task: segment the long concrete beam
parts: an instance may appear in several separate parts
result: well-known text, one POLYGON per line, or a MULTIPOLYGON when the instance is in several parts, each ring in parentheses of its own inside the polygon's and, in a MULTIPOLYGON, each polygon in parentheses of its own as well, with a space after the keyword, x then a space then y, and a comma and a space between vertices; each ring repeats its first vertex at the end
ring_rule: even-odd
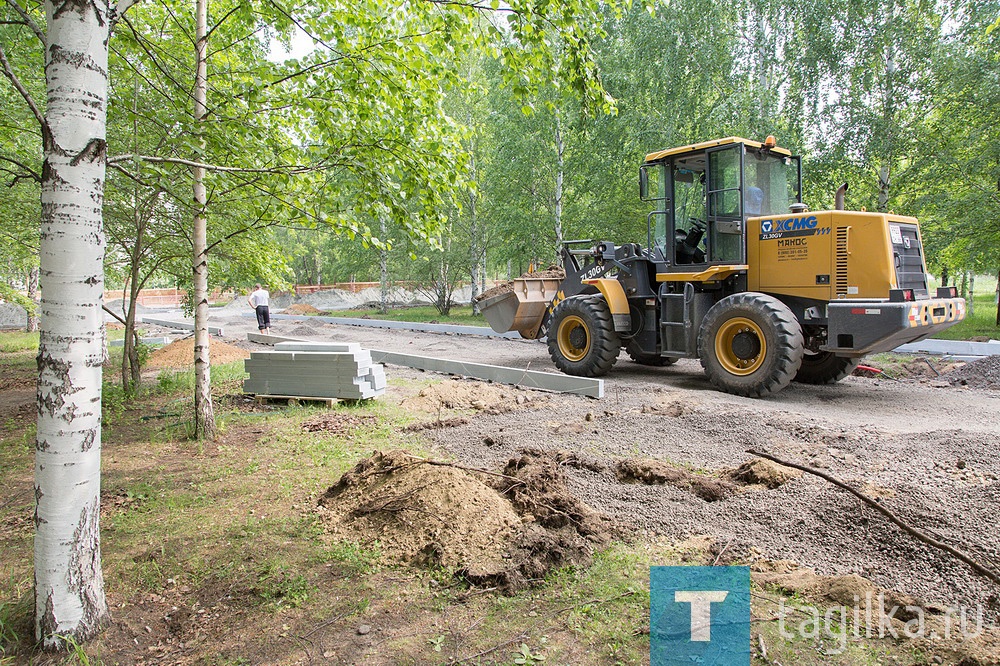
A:
MULTIPOLYGON (((529 388, 582 395, 595 398, 603 398, 604 382, 600 379, 585 378, 553 373, 460 361, 371 349, 372 360, 377 363, 386 363, 424 370, 468 377, 529 388)), ((265 344, 274 344, 297 339, 279 336, 247 333, 248 340, 265 344)))
MULTIPOLYGON (((141 317, 141 323, 153 324, 165 327, 183 330, 194 331, 195 327, 193 323, 172 321, 147 317, 141 317)), ((208 332, 223 338, 223 329, 219 327, 208 326, 208 332)))
POLYGON ((372 349, 371 353, 374 362, 386 363, 448 374, 459 375, 529 388, 582 395, 595 398, 603 398, 603 380, 522 369, 406 354, 372 349))

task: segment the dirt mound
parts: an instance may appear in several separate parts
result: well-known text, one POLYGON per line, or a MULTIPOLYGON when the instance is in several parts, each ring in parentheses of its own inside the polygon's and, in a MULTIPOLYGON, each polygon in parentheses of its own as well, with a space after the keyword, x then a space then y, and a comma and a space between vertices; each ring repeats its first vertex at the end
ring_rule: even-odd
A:
POLYGON ((857 599, 864 600, 867 592, 875 596, 879 593, 877 587, 869 581, 855 574, 844 576, 819 576, 813 569, 799 568, 788 572, 777 572, 755 571, 753 575, 755 582, 768 586, 773 586, 791 595, 805 595, 817 600, 828 601, 853 607, 857 603, 857 599))
POLYGON ((610 540, 611 525, 607 518, 592 509, 575 496, 566 486, 566 477, 560 466, 566 462, 564 452, 533 449, 522 449, 520 456, 510 459, 502 472, 504 477, 491 479, 492 485, 510 500, 519 514, 530 517, 544 527, 555 529, 570 527, 580 535, 603 545, 610 540))
POLYGON ((486 299, 503 294, 512 293, 514 289, 514 285, 513 281, 506 281, 491 288, 478 295, 474 300, 474 302, 479 302, 486 299))
POLYGON ((743 464, 731 471, 728 475, 733 481, 750 485, 763 485, 771 489, 778 488, 791 480, 803 476, 800 471, 777 464, 765 459, 756 458, 743 464))
MULTIPOLYGON (((173 342, 153 352, 149 357, 145 367, 152 369, 173 368, 182 369, 194 366, 194 338, 192 337, 173 342)), ((209 352, 212 365, 219 365, 249 358, 250 352, 213 338, 211 338, 209 352)))
POLYGON ((996 390, 1000 389, 1000 356, 993 355, 972 361, 941 376, 941 380, 957 386, 967 386, 979 389, 996 390))
MULTIPOLYGON (((563 280, 566 276, 565 270, 561 266, 552 265, 544 270, 524 273, 518 279, 538 278, 545 279, 556 279, 563 280)), ((475 298, 475 302, 479 302, 488 298, 504 294, 513 292, 514 288, 514 281, 506 281, 482 293, 475 298)))
POLYGON ((349 532, 368 542, 379 541, 383 554, 390 559, 406 563, 439 565, 448 568, 487 573, 505 568, 504 556, 509 543, 522 523, 510 504, 472 474, 454 467, 429 465, 403 451, 377 452, 359 463, 324 494, 318 503, 324 511, 324 519, 334 533, 349 532))
POLYGON ((647 460, 627 459, 618 462, 615 467, 615 475, 621 482, 635 482, 651 485, 669 485, 690 492, 708 502, 718 501, 733 495, 736 490, 732 483, 713 477, 694 473, 657 460, 647 460))
POLYGON ((283 310, 283 314, 310 315, 314 315, 320 313, 319 309, 311 305, 304 303, 294 303, 283 310))
POLYGON ((434 413, 443 408, 450 409, 473 409, 490 414, 500 414, 510 411, 519 405, 531 402, 532 398, 528 394, 520 392, 511 387, 487 384, 475 381, 452 380, 443 382, 426 387, 420 391, 418 395, 403 400, 400 405, 407 409, 434 413))
POLYGON ((606 545, 611 538, 606 520, 570 494, 556 462, 523 455, 509 462, 502 476, 482 475, 483 481, 473 472, 453 465, 417 458, 401 450, 387 453, 378 452, 357 464, 319 499, 319 510, 329 532, 369 543, 377 542, 385 558, 409 564, 442 566, 474 584, 492 586, 511 593, 537 582, 552 568, 590 563, 595 546, 606 545))

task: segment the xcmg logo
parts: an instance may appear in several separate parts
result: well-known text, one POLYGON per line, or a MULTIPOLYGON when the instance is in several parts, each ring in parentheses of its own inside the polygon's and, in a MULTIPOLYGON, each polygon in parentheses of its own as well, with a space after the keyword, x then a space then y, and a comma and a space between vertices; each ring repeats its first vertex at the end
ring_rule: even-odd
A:
POLYGON ((778 220, 766 219, 761 222, 761 233, 767 233, 813 229, 817 227, 818 221, 815 216, 807 216, 809 217, 791 218, 778 220))

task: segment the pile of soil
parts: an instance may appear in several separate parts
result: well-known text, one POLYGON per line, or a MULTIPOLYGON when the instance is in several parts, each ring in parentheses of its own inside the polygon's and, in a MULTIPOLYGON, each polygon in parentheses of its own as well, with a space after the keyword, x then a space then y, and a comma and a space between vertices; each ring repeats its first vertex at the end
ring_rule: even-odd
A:
POLYGON ((702 474, 696 474, 685 469, 657 460, 647 460, 627 459, 618 462, 614 470, 617 478, 623 482, 636 482, 651 485, 668 485, 687 491, 708 502, 714 502, 727 498, 736 492, 735 486, 731 483, 718 478, 702 474))
POLYGON ((399 450, 386 453, 376 451, 349 471, 319 499, 318 510, 329 534, 379 546, 385 559, 416 565, 445 567, 472 584, 494 587, 510 594, 538 582, 552 568, 590 564, 595 546, 606 545, 611 538, 607 520, 578 500, 569 491, 556 462, 524 455, 509 462, 502 476, 483 474, 449 464, 421 459, 399 450))
MULTIPOLYGON (((176 341, 157 350, 150 354, 145 367, 152 369, 172 368, 179 369, 194 367, 194 337, 176 341)), ((209 355, 212 365, 225 364, 250 357, 250 352, 213 338, 210 341, 209 355)))
MULTIPOLYGON (((516 279, 529 279, 533 278, 548 279, 556 279, 563 280, 566 276, 565 270, 561 267, 555 265, 551 265, 545 270, 524 273, 516 279)), ((504 294, 513 292, 514 288, 514 280, 501 283, 474 298, 475 302, 479 302, 488 298, 504 294)))
POLYGON ((967 386, 978 389, 995 390, 1000 389, 1000 356, 994 355, 975 360, 942 375, 940 379, 956 386, 967 386))
POLYGON ((740 483, 751 485, 763 485, 770 489, 776 489, 791 480, 802 476, 802 471, 780 465, 768 460, 760 458, 754 458, 731 471, 728 476, 733 480, 740 483))
POLYGON ((283 314, 306 315, 312 315, 319 314, 321 311, 317 308, 306 303, 294 303, 283 310, 283 314))
POLYGON ((962 367, 964 363, 933 358, 922 357, 903 363, 888 372, 898 378, 927 379, 935 379, 950 372, 962 367))
POLYGON ((452 380, 435 384, 422 389, 418 395, 404 399, 400 405, 406 409, 434 413, 442 409, 473 409, 490 414, 498 414, 510 411, 521 405, 532 402, 531 396, 525 392, 516 391, 513 387, 458 380, 452 380))

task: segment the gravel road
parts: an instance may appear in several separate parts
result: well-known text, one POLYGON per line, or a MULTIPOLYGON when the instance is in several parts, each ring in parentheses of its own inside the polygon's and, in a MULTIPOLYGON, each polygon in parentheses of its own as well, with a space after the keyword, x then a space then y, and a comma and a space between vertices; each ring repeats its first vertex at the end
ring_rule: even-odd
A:
MULTIPOLYGON (((529 446, 570 450, 608 462, 627 457, 649 457, 712 473, 728 470, 751 458, 745 450, 758 447, 785 458, 821 468, 874 496, 906 520, 975 555, 1000 561, 1000 456, 1000 392, 937 383, 850 377, 835 386, 793 385, 771 399, 746 399, 713 391, 697 361, 682 361, 665 369, 637 366, 623 354, 605 382, 604 400, 561 395, 529 402, 528 408, 497 415, 480 414, 468 424, 427 434, 440 448, 468 464, 497 468, 520 448, 529 446)), ((752 488, 711 504, 679 488, 619 483, 612 474, 567 468, 573 488, 589 505, 618 519, 634 532, 674 540, 705 534, 738 556, 793 561, 827 575, 858 573, 881 586, 914 596, 928 603, 982 606, 994 623, 1000 611, 997 587, 974 574, 967 566, 912 539, 854 497, 808 474, 773 490, 752 488)), ((314 321, 275 320, 271 333, 304 338, 360 342, 364 347, 554 372, 544 345, 537 342, 382 330, 330 325, 314 321)), ((238 314, 213 318, 212 325, 223 325, 230 340, 255 329, 250 317, 238 314)), ((389 378, 424 376, 415 370, 388 367, 389 378)))

